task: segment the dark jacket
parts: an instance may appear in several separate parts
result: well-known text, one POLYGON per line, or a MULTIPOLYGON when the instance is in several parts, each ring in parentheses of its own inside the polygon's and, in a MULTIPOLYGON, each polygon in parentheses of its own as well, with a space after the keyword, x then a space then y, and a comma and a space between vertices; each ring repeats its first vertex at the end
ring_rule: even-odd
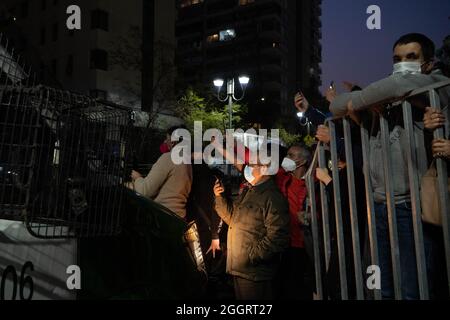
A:
POLYGON ((216 197, 216 210, 225 223, 229 225, 228 234, 228 241, 227 272, 232 275, 237 276, 253 281, 263 281, 272 279, 280 262, 280 255, 289 245, 289 228, 290 220, 287 202, 279 190, 273 179, 244 191, 234 203, 230 213, 224 197, 216 197))

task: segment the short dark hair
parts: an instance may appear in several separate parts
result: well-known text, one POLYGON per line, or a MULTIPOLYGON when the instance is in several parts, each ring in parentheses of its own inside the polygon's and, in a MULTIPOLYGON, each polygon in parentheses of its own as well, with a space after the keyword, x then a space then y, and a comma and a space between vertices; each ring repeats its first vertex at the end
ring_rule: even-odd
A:
POLYGON ((410 33, 400 37, 395 43, 393 47, 393 51, 399 45, 404 45, 415 42, 420 44, 422 49, 423 54, 426 61, 428 61, 432 60, 435 56, 435 45, 433 41, 431 39, 424 35, 419 33, 410 33))

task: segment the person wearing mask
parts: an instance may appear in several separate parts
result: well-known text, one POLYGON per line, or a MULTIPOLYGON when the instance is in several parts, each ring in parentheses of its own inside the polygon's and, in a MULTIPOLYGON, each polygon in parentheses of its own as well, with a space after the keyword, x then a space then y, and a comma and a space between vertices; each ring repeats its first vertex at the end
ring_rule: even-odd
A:
MULTIPOLYGON (((335 98, 331 104, 330 109, 335 116, 343 116, 347 115, 363 120, 367 128, 371 128, 370 141, 370 176, 374 196, 377 234, 381 273, 382 296, 386 299, 394 299, 394 291, 390 245, 387 203, 380 128, 379 123, 379 116, 382 112, 389 123, 390 141, 390 153, 392 161, 392 182, 396 213, 399 244, 402 291, 402 299, 418 299, 419 295, 411 204, 408 171, 408 164, 406 148, 408 144, 402 120, 402 111, 400 107, 382 109, 387 103, 400 99, 416 89, 449 79, 439 70, 434 68, 435 45, 426 35, 414 33, 402 36, 393 46, 393 75, 370 85, 361 91, 343 94, 335 98)), ((423 129, 422 116, 417 115, 417 108, 413 108, 414 124, 418 129, 423 129)), ((439 92, 444 106, 448 103, 449 89, 444 89, 439 92)), ((426 252, 430 252, 430 240, 424 228, 424 239, 426 252)), ((417 154, 422 155, 426 154, 424 143, 417 143, 417 154)), ((416 141, 424 141, 423 130, 415 130, 416 141)), ((431 263, 427 260, 427 272, 431 273, 430 267, 431 263)), ((414 105, 418 104, 418 99, 410 100, 414 105)), ((422 175, 426 172, 418 172, 422 175)))
POLYGON ((174 143, 172 140, 172 134, 174 130, 175 129, 179 128, 180 129, 185 129, 187 128, 183 125, 179 126, 177 126, 171 127, 167 129, 165 138, 163 142, 161 143, 160 148, 160 153, 162 154, 169 153, 171 150, 174 144, 174 143))
MULTIPOLYGON (((126 185, 127 187, 149 198, 171 210, 181 218, 185 220, 186 214, 186 204, 191 190, 192 180, 192 166, 189 164, 182 164, 176 165, 172 160, 170 151, 161 155, 148 174, 145 178, 138 172, 133 170, 131 174, 132 182, 126 185)), ((172 135, 181 127, 171 127, 168 132, 172 138, 168 148, 172 149, 181 140, 173 139, 172 135)))
POLYGON ((281 255, 289 245, 289 226, 290 220, 287 202, 279 190, 269 169, 270 165, 262 165, 259 154, 256 163, 247 165, 244 170, 244 176, 252 187, 246 189, 230 207, 222 196, 224 189, 218 180, 214 187, 216 211, 225 223, 229 226, 228 233, 227 272, 233 276, 234 282, 235 297, 239 300, 268 300, 273 299, 273 278, 279 266, 281 255))
POLYGON ((310 262, 305 250, 302 226, 300 222, 299 215, 303 210, 305 201, 307 194, 307 189, 304 177, 311 160, 311 153, 306 147, 299 145, 294 145, 289 148, 287 152, 287 156, 283 159, 281 167, 276 176, 276 182, 281 192, 288 201, 290 220, 290 246, 283 256, 278 279, 280 295, 281 299, 300 300, 308 300, 312 299, 312 286, 305 281, 305 275, 309 270, 310 262))

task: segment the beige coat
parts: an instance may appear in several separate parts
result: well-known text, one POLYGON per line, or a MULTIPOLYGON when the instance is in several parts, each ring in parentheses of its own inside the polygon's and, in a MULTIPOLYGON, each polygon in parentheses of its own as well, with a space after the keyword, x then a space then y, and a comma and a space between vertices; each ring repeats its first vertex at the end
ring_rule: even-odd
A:
POLYGON ((192 166, 183 164, 179 165, 175 165, 171 159, 171 153, 164 153, 153 166, 148 175, 144 178, 139 178, 134 181, 134 190, 143 195, 168 208, 182 218, 185 218, 186 214, 186 204, 191 190, 192 180, 192 166))

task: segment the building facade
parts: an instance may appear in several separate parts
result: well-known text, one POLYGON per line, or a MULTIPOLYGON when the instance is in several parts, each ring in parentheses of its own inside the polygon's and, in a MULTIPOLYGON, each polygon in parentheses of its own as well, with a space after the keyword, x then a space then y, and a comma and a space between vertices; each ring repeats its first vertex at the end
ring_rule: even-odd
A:
MULTIPOLYGON (((12 41, 16 49, 22 53, 38 75, 39 82, 104 99, 135 108, 150 111, 154 106, 154 93, 160 84, 159 72, 168 72, 161 69, 159 56, 164 56, 167 61, 173 60, 175 49, 175 1, 159 0, 34 0, 4 0, 4 6, 9 13, 8 22, 2 23, 2 30, 12 41), (77 5, 81 10, 81 30, 69 30, 65 24, 71 14, 66 12, 70 5, 77 5)), ((166 79, 164 85, 174 87, 166 79)))
POLYGON ((318 96, 318 89, 320 85, 321 39, 321 0, 181 0, 177 2, 178 10, 176 33, 177 41, 177 57, 178 75, 181 87, 197 84, 201 87, 211 87, 214 79, 236 77, 243 74, 248 75, 251 79, 246 95, 246 102, 249 108, 249 122, 267 127, 275 126, 278 120, 292 116, 293 104, 293 95, 299 90, 313 97, 318 96))

